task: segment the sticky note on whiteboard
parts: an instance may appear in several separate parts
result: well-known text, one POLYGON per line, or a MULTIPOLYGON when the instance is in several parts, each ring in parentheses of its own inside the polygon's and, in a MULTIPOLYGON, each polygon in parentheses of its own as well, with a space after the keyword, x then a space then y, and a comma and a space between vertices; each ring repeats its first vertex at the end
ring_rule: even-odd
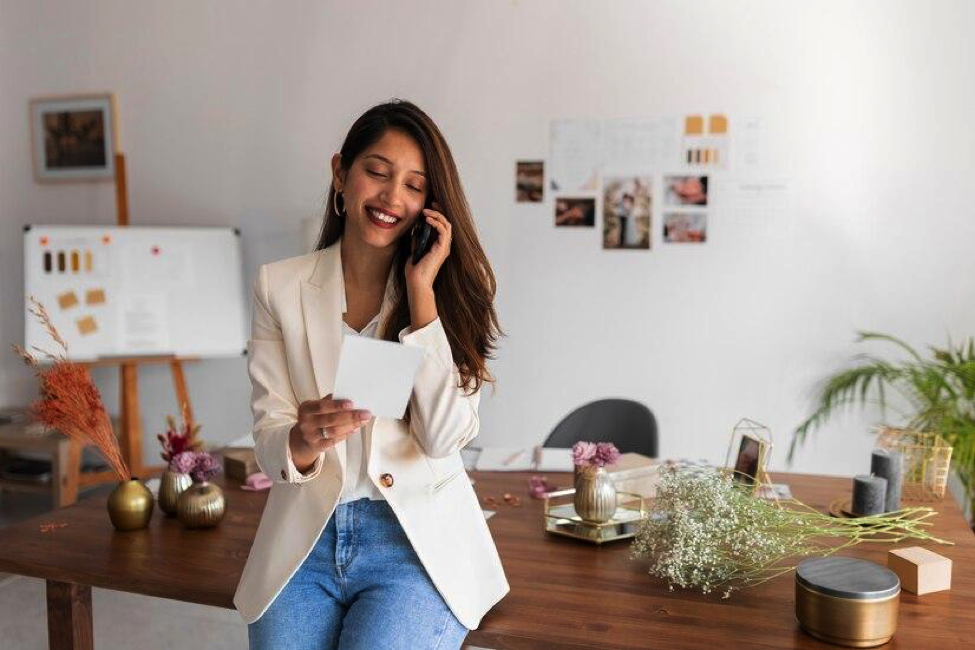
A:
POLYGON ((96 320, 91 316, 86 316, 76 321, 79 332, 83 335, 87 335, 93 333, 98 330, 96 320))
POLYGON ((104 289, 89 289, 86 293, 86 305, 92 305, 102 304, 106 301, 104 289))
POLYGON ((73 290, 68 290, 57 295, 57 300, 61 310, 65 310, 80 304, 77 296, 73 290))

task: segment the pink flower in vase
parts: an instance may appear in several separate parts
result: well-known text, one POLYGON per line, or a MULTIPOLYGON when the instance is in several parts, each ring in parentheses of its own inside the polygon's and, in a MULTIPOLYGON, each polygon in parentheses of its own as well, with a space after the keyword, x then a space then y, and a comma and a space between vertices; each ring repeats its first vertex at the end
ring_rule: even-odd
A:
POLYGON ((600 466, 614 465, 620 456, 620 453, 618 449, 613 443, 607 442, 601 442, 597 444, 596 458, 597 457, 601 460, 600 466))
POLYGON ((221 469, 220 465, 212 455, 206 452, 202 452, 197 455, 197 461, 191 473, 194 482, 206 482, 213 478, 221 469))
POLYGON ((193 451, 185 451, 177 454, 170 459, 169 467, 171 471, 183 474, 190 474, 196 465, 197 461, 197 453, 193 451))
POLYGON ((587 467, 593 465, 593 460, 597 452, 597 446, 594 442, 580 441, 573 445, 572 450, 573 461, 575 466, 580 467, 587 467))
POLYGON ((614 464, 619 458, 620 454, 619 450, 613 443, 607 442, 601 442, 597 443, 585 441, 579 441, 574 445, 572 449, 574 464, 578 467, 603 467, 614 464))

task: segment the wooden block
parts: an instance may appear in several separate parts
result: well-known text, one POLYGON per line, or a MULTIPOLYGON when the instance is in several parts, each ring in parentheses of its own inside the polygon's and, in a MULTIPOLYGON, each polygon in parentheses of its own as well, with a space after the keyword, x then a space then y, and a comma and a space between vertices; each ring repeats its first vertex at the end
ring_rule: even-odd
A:
POLYGON ((887 566, 899 576, 903 589, 919 595, 950 589, 951 583, 952 561, 945 557, 921 547, 911 547, 888 551, 887 566))
POLYGON ((660 466, 659 461, 637 453, 630 452, 621 455, 617 462, 607 468, 608 472, 613 480, 617 490, 639 494, 648 498, 653 498, 656 494, 656 489, 660 476, 659 472, 660 466))
POLYGON ((248 475, 261 471, 256 462, 255 451, 251 448, 227 448, 222 451, 223 455, 225 472, 228 477, 241 481, 245 481, 248 475))

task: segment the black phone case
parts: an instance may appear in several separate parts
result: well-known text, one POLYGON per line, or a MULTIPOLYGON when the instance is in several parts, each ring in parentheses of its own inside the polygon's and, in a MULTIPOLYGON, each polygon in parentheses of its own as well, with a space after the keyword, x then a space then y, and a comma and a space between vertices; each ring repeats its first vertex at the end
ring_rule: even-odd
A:
POLYGON ((421 212, 420 219, 414 227, 412 235, 413 241, 413 245, 412 264, 417 264, 422 257, 430 250, 435 240, 434 228, 426 220, 425 214, 421 212))

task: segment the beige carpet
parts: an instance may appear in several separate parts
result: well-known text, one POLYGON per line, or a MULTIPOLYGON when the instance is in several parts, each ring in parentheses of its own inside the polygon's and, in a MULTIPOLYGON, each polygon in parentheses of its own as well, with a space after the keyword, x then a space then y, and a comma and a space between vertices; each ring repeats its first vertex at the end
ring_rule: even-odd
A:
MULTIPOLYGON (((167 650, 174 647, 238 650, 247 649, 247 627, 237 611, 100 589, 92 589, 94 647, 104 649, 167 650)), ((0 580, 0 646, 6 650, 44 650, 48 649, 45 582, 38 579, 11 576, 0 580)))

